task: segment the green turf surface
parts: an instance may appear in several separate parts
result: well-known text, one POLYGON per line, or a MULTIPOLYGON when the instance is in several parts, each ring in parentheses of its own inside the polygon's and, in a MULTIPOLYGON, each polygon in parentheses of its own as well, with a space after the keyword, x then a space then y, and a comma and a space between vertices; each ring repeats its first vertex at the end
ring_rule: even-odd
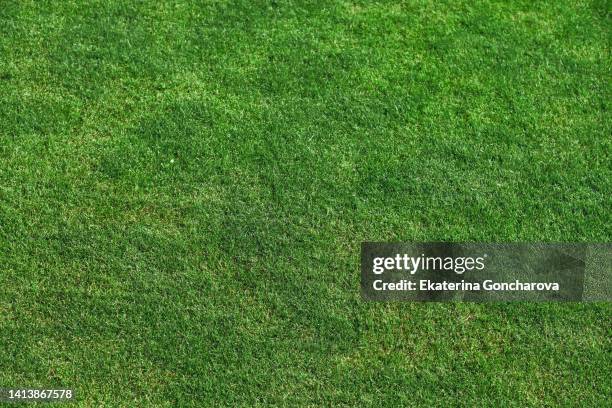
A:
POLYGON ((611 309, 609 304, 461 304, 367 303, 359 295, 359 251, 361 241, 528 241, 609 242, 612 231, 610 195, 612 191, 610 100, 610 3, 606 1, 192 1, 46 1, 0 0, 0 386, 74 387, 82 406, 355 406, 579 406, 602 407, 612 392, 611 309))

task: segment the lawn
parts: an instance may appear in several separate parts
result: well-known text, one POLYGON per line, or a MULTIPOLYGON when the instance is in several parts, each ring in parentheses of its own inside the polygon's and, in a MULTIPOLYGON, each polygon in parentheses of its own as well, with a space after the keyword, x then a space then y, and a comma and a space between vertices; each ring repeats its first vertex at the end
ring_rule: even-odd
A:
POLYGON ((360 298, 359 254, 361 241, 609 242, 612 235, 612 129, 610 117, 610 1, 262 1, 153 1, 135 0, 67 1, 0 0, 0 387, 74 388, 80 406, 87 407, 446 406, 604 406, 612 393, 612 308, 609 303, 375 303, 360 298))

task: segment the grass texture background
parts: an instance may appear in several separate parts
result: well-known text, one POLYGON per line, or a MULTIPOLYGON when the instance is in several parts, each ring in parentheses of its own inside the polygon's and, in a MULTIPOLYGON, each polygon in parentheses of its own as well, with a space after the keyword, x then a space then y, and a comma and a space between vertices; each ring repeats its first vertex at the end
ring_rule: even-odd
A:
POLYGON ((0 387, 74 387, 81 406, 235 407, 296 406, 394 407, 399 406, 604 406, 611 393, 611 309, 609 304, 385 304, 364 302, 359 296, 359 250, 361 241, 609 242, 611 233, 610 20, 610 1, 186 1, 58 1, 0 0, 0 387))

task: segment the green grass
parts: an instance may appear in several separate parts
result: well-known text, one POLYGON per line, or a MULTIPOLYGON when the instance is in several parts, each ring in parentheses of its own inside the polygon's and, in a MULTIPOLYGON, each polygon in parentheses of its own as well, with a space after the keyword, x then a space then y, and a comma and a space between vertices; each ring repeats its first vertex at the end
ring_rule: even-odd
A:
POLYGON ((610 242, 612 186, 610 100, 610 3, 606 1, 227 1, 48 1, 0 0, 0 387, 71 387, 77 391, 80 406, 248 406, 492 406, 603 406, 611 393, 611 304, 432 304, 364 302, 359 295, 359 251, 361 241, 525 241, 610 242))

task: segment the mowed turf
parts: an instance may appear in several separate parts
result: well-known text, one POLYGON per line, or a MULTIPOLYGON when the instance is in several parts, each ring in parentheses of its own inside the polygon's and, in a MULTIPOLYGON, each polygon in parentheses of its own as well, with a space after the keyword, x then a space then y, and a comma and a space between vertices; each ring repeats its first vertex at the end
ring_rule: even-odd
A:
POLYGON ((340 406, 363 407, 428 406, 604 406, 611 393, 611 308, 609 304, 435 304, 364 302, 359 295, 359 253, 361 241, 610 242, 612 195, 610 100, 610 3, 606 1, 135 1, 48 1, 0 0, 0 387, 66 387, 75 389, 80 406, 150 406, 169 407, 340 406))

